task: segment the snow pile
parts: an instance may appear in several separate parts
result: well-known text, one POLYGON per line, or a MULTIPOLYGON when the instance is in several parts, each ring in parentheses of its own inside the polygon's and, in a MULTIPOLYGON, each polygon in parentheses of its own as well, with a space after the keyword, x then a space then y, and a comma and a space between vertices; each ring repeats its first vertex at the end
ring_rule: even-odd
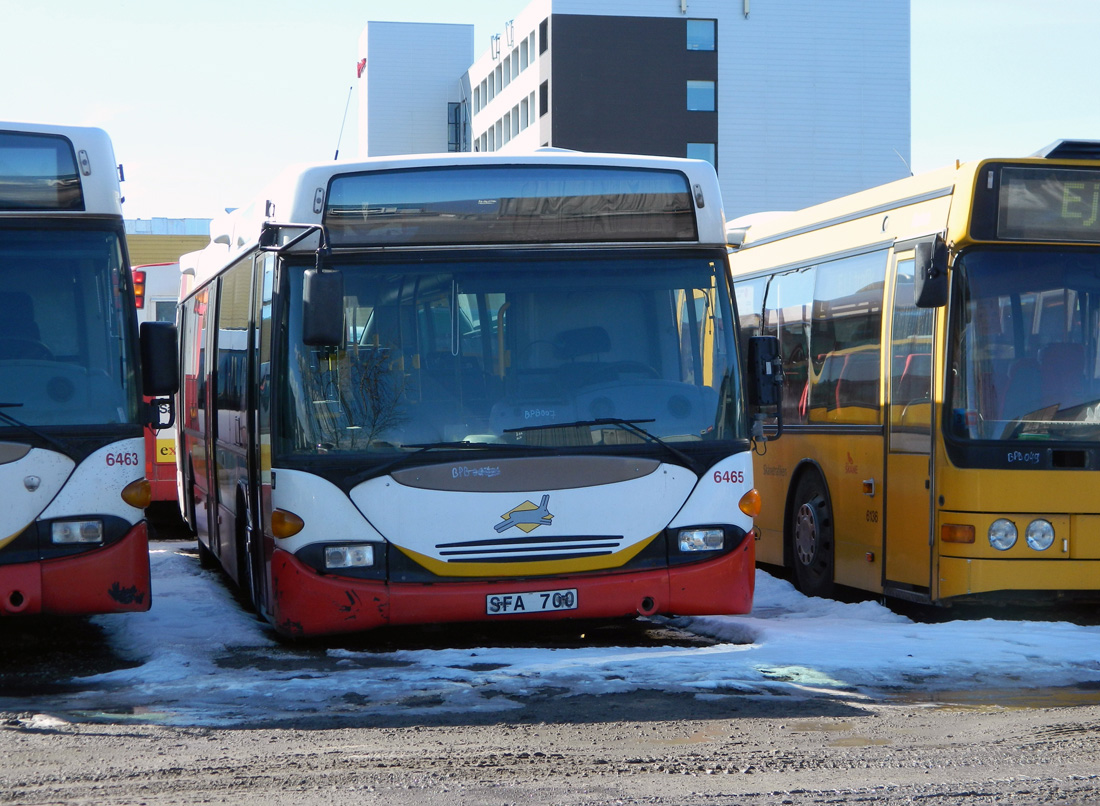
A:
POLYGON ((50 710, 156 712, 156 719, 186 724, 231 724, 315 714, 329 716, 362 713, 363 709, 398 708, 408 711, 514 709, 529 695, 619 694, 648 689, 704 697, 742 693, 762 695, 842 691, 851 696, 914 695, 934 689, 1033 688, 1095 684, 1100 678, 1100 628, 1063 623, 982 620, 920 625, 873 602, 850 604, 802 596, 787 582, 758 571, 755 609, 751 615, 675 619, 675 626, 718 639, 716 646, 435 649, 374 652, 280 643, 267 626, 242 609, 216 572, 199 570, 196 557, 178 551, 184 544, 155 544, 151 552, 155 593, 151 612, 98 618, 119 653, 141 665, 77 681, 89 688, 58 704, 54 696, 50 710))

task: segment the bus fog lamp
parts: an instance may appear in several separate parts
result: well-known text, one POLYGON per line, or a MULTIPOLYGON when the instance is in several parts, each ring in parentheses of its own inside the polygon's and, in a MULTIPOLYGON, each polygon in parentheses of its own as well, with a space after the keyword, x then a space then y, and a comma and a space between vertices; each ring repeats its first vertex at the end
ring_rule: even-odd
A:
POLYGON ((712 551, 724 549, 724 532, 720 529, 688 529, 679 531, 678 537, 679 551, 684 552, 712 551))
POLYGON ((102 522, 98 520, 88 520, 84 521, 55 521, 51 527, 51 537, 52 543, 61 545, 72 544, 99 544, 103 542, 104 531, 102 522))
POLYGON ((1029 524, 1025 533, 1027 545, 1032 549, 1038 551, 1044 551, 1049 548, 1053 544, 1055 537, 1054 527, 1050 522, 1044 519, 1036 519, 1029 524))
POLYGON ((344 546, 326 546, 325 551, 325 569, 360 568, 370 567, 374 565, 374 553, 373 546, 367 545, 348 545, 344 546))
POLYGON ((988 538, 991 546, 995 549, 1001 551, 1005 551, 1010 549, 1015 545, 1018 535, 1017 528, 1013 522, 1004 518, 999 518, 993 522, 989 529, 988 538))

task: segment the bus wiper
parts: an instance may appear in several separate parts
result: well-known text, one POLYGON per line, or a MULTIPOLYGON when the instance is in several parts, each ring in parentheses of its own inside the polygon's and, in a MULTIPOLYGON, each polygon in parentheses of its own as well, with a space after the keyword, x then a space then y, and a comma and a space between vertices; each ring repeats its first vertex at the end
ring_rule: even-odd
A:
POLYGON ((40 438, 66 456, 74 459, 74 451, 59 440, 20 420, 4 411, 2 409, 22 407, 23 403, 0 402, 0 422, 5 422, 12 426, 19 428, 40 438))
POLYGON ((528 451, 533 450, 550 450, 539 446, 528 446, 519 444, 487 442, 461 441, 426 443, 407 443, 401 447, 417 449, 410 453, 399 456, 380 466, 374 467, 348 477, 347 483, 353 487, 366 480, 384 475, 389 471, 413 460, 417 457, 434 450, 462 450, 466 449, 483 450, 495 450, 495 449, 528 451))
POLYGON ((664 440, 639 426, 639 424, 656 422, 653 418, 643 419, 597 418, 598 419, 548 424, 509 429, 505 429, 503 433, 522 433, 530 431, 545 430, 558 428, 591 427, 608 425, 620 427, 638 435, 644 439, 658 445, 677 458, 688 468, 694 471, 696 467, 696 460, 664 440))

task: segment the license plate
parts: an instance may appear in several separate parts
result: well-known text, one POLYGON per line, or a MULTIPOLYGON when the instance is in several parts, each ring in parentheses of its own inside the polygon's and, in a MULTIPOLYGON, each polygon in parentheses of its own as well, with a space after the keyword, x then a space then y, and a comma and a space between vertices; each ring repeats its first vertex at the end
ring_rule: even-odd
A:
POLYGON ((559 590, 486 595, 486 609, 487 615, 573 610, 578 607, 577 589, 563 589, 559 590))

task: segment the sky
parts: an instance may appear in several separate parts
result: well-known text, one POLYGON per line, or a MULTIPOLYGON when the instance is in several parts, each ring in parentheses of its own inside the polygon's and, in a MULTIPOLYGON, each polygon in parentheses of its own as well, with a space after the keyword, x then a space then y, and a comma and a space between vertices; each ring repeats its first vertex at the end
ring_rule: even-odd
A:
POLYGON ((0 697, 0 712, 40 714, 39 720, 140 719, 161 724, 231 727, 317 716, 336 721, 373 714, 499 713, 504 720, 529 697, 628 694, 636 690, 662 691, 704 699, 725 696, 838 697, 857 702, 892 701, 999 706, 1050 706, 1099 701, 1100 663, 1092 650, 1100 641, 1100 627, 1054 621, 956 620, 938 624, 916 623, 872 601, 845 603, 803 596, 789 583, 757 570, 754 611, 748 616, 716 616, 679 619, 676 626, 719 640, 712 646, 467 647, 448 649, 405 649, 382 653, 337 646, 339 641, 302 645, 277 642, 268 626, 242 610, 219 572, 201 569, 192 542, 154 542, 150 548, 154 595, 149 612, 95 617, 116 655, 132 660, 135 666, 77 680, 62 693, 53 689, 36 699, 0 697), (218 663, 231 652, 236 662, 218 663))
MULTIPOLYGON (((124 215, 128 218, 210 218, 225 208, 242 206, 288 163, 358 156, 356 76, 359 37, 368 20, 474 24, 477 56, 488 47, 489 37, 527 5, 527 0, 407 0, 399 4, 370 0, 189 0, 185 3, 162 0, 0 0, 3 40, 0 57, 0 119, 97 126, 109 131, 126 174, 124 215)), ((1087 0, 911 0, 912 111, 911 169, 918 174, 963 159, 1027 155, 1059 138, 1100 139, 1100 107, 1094 76, 1094 33, 1100 24, 1100 2, 1087 0)))

